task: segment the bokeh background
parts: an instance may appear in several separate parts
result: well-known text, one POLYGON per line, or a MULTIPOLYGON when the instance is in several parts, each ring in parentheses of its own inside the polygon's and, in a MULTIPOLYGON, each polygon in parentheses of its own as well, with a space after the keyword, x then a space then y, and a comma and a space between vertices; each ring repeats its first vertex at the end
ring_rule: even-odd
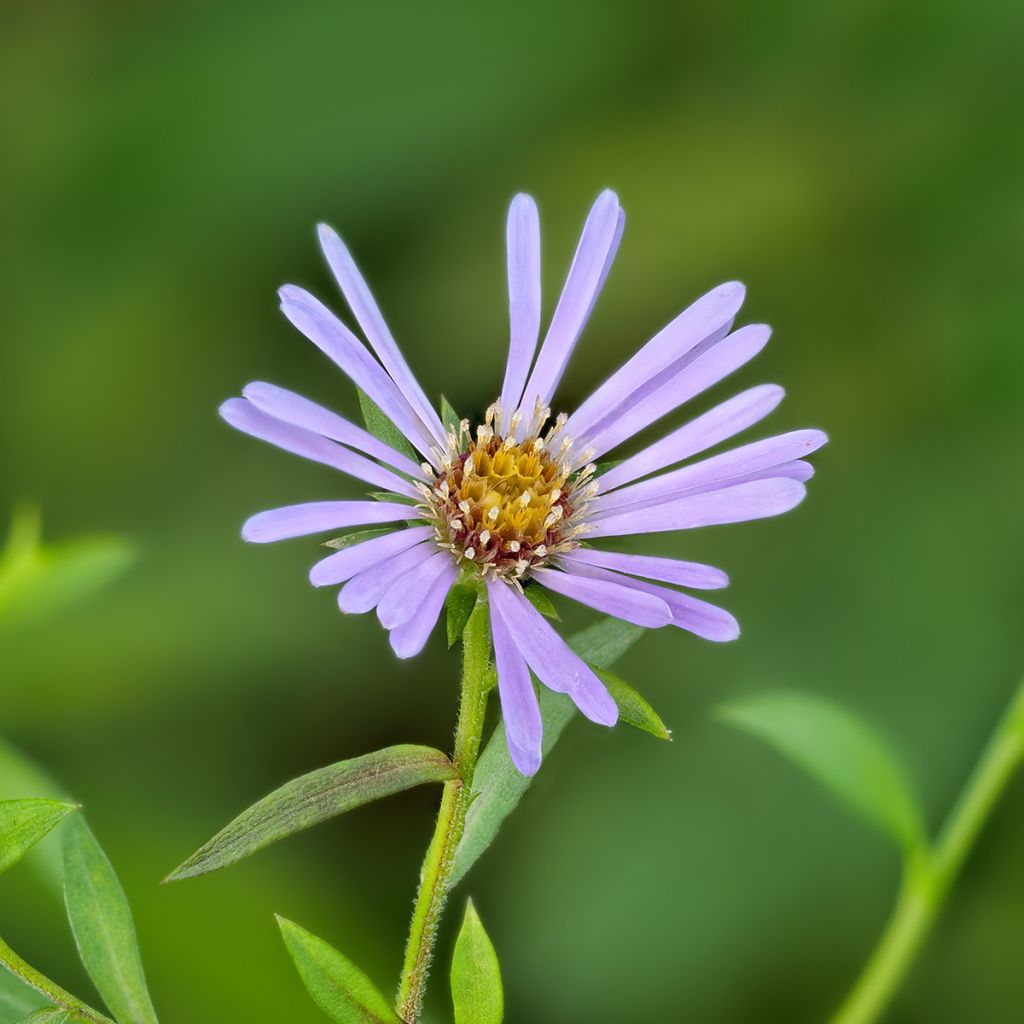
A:
MULTIPOLYGON (((477 414, 496 396, 507 339, 502 223, 510 196, 528 189, 540 204, 549 312, 590 201, 606 185, 618 190, 629 220, 618 260, 566 378, 559 403, 569 408, 682 307, 717 282, 738 277, 750 287, 743 318, 775 325, 769 349, 701 404, 764 380, 784 383, 790 395, 768 427, 824 426, 831 434, 807 503, 785 519, 655 541, 654 550, 722 564, 734 578, 724 602, 742 619, 744 637, 725 649, 676 633, 650 634, 619 666, 675 729, 675 744, 576 723, 459 897, 472 893, 503 960, 510 1021, 698 1020, 726 1024, 820 1022, 852 981, 888 913, 898 876, 895 852, 769 750, 713 721, 722 700, 785 685, 835 698, 872 718, 902 751, 934 824, 941 820, 1024 666, 1022 513, 1024 454, 1024 139, 1020 119, 1024 7, 995 0, 971 3, 447 4, 8 1, 0 12, 0 517, 20 498, 40 503, 51 539, 108 531, 130 538, 141 558, 119 584, 54 622, 8 635, 0 645, 0 729, 78 793, 131 894, 156 1003, 166 1021, 318 1021, 277 936, 271 912, 283 913, 343 948, 390 991, 435 799, 429 790, 396 797, 283 844, 220 876, 158 889, 157 880, 246 804, 292 775, 393 742, 448 744, 457 665, 438 637, 415 663, 398 664, 373 620, 339 617, 332 596, 307 587, 311 542, 247 549, 237 535, 244 516, 279 503, 356 494, 356 485, 230 432, 215 407, 251 379, 272 379, 356 415, 348 384, 276 311, 275 287, 294 280, 342 307, 315 245, 314 223, 327 219, 349 240, 427 391, 477 414)), ((1000 808, 890 1019, 905 1022, 1000 1024, 1023 1017, 1024 785, 1015 785, 1000 808)), ((0 887, 4 936, 64 983, 88 994, 56 902, 21 869, 0 887)), ((447 932, 431 998, 434 1020, 446 1019, 447 932)))

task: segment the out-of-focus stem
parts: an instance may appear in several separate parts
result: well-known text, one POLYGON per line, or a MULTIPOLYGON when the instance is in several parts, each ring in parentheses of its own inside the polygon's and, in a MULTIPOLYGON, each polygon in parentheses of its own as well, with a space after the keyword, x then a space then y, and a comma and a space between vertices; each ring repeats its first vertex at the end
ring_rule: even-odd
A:
POLYGON ((454 745, 453 761, 460 778, 445 784, 434 833, 421 870, 420 883, 406 949, 404 966, 396 1006, 399 1017, 408 1024, 419 1024, 427 978, 438 927, 449 892, 455 852, 463 833, 481 740, 487 701, 486 672, 490 657, 490 638, 487 602, 481 594, 463 632, 463 664, 460 705, 454 745))
POLYGON ((87 1024, 115 1024, 109 1018, 92 1009, 46 977, 26 962, 0 938, 0 965, 42 995, 58 1008, 69 1011, 73 1020, 87 1024))
POLYGON ((934 846, 907 860, 897 905, 881 938, 856 984, 830 1024, 871 1024, 878 1020, 913 963, 984 824, 1014 772, 1024 758, 1024 685, 1023 681, 1009 708, 995 731, 934 846))

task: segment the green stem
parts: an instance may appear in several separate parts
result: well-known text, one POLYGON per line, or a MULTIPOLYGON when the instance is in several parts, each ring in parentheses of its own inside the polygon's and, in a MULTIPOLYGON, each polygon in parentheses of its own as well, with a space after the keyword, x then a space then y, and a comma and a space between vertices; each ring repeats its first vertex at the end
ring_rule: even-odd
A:
POLYGON ((0 965, 16 977, 48 999, 53 1005, 71 1013, 72 1019, 88 1024, 114 1024, 110 1019, 87 1006, 27 963, 0 938, 0 965))
POLYGON ((908 859, 895 909, 880 940, 856 984, 829 1024, 872 1024, 879 1019, 914 961, 982 828, 1014 772, 1024 758, 1024 687, 1022 683, 976 766, 934 846, 908 859))
POLYGON ((406 948, 404 965, 396 1006, 399 1017, 408 1024, 419 1024, 427 978, 438 927, 448 894, 456 849, 463 833, 481 740, 487 701, 486 672, 490 657, 490 638, 487 602, 480 597, 463 632, 463 665, 460 706, 452 760, 460 775, 459 779, 445 784, 434 833, 421 870, 420 883, 406 948))

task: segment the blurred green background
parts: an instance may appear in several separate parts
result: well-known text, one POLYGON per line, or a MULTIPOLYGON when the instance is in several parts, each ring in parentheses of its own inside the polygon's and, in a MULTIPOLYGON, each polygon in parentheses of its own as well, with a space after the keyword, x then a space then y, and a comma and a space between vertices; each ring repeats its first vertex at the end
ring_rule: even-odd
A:
MULTIPOLYGON (((107 530, 130 538, 142 559, 119 584, 53 623, 6 636, 0 644, 0 730, 75 789, 121 874, 134 905, 155 999, 165 1021, 318 1021, 277 936, 271 912, 282 912, 344 949, 390 991, 436 795, 426 790, 394 798, 283 844, 220 876, 158 889, 156 881, 245 805, 291 775, 394 742, 449 743, 456 663, 437 635, 420 660, 397 664, 374 620, 339 617, 332 596, 307 586, 312 542, 253 549, 238 540, 241 520, 266 506, 357 493, 357 485, 233 433, 216 418, 216 405, 251 379, 269 379, 356 415, 352 388, 276 311, 275 287, 293 280, 343 308, 315 246, 314 223, 327 219, 348 239, 426 389, 478 414, 497 394, 507 343, 503 225, 510 196, 529 190, 541 205, 546 309, 551 310, 587 207, 602 187, 616 188, 629 218, 618 260, 564 383, 559 405, 570 408, 686 303, 720 281, 738 277, 750 287, 742 319, 775 325, 769 349, 697 407, 757 382, 782 382, 790 396, 764 430, 821 425, 831 434, 807 503, 786 519, 655 540, 646 550, 710 560, 733 575, 724 601, 742 620, 744 637, 725 649, 667 630, 647 637, 619 666, 675 728, 675 744, 576 723, 459 897, 471 892, 502 957, 510 1021, 820 1022, 852 981, 887 915, 899 873, 893 851, 774 754, 711 719, 723 699, 783 685, 833 697, 870 716, 903 751, 934 823, 945 813, 1024 665, 1022 556, 1024 135, 1020 120, 1024 7, 1013 3, 557 4, 148 3, 14 2, 0 10, 0 339, 0 517, 20 498, 40 503, 51 539, 107 530)), ((999 810, 890 1019, 933 1024, 1008 1022, 1023 1018, 1024 785, 1016 784, 999 810)), ((4 937, 64 983, 89 996, 56 902, 21 869, 0 887, 4 937)), ((432 1012, 445 1019, 449 928, 435 975, 432 1012)))

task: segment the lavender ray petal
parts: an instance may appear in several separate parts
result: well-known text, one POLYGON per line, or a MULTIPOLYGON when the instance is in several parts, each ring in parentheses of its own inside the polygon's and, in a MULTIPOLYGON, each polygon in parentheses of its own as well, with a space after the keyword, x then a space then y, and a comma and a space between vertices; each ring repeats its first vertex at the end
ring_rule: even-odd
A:
POLYGON ((716 489, 740 478, 763 477, 766 472, 812 453, 827 442, 827 436, 820 430, 799 430, 751 443, 667 473, 594 498, 590 505, 590 515, 597 519, 626 507, 658 505, 705 489, 716 489))
POLYGON ((419 518, 420 514, 414 507, 402 504, 372 501, 326 501, 292 505, 261 512, 249 518, 242 527, 242 538, 248 542, 266 543, 356 526, 395 522, 419 518))
POLYGON ((492 604, 490 611, 491 626, 499 693, 509 752, 515 766, 525 777, 534 774, 540 766, 543 728, 538 701, 526 662, 511 636, 501 616, 492 604))
POLYGON ((729 282, 716 288, 693 303, 658 333, 584 401, 572 415, 566 426, 567 436, 584 438, 600 420, 626 400, 653 377, 673 364, 709 337, 724 329, 726 334, 745 297, 745 287, 738 282, 729 282))
POLYGON ((427 596, 434 582, 448 566, 453 563, 453 555, 444 551, 437 551, 432 557, 421 563, 414 569, 393 582, 378 603, 376 610, 379 621, 385 628, 390 630, 402 625, 412 617, 427 596))
POLYGON ((265 382, 252 382, 243 389, 243 394, 255 407, 273 417, 338 442, 388 464, 395 469, 421 480, 427 479, 420 465, 341 416, 295 393, 265 382))
POLYGON ((429 526, 402 529, 386 535, 357 543, 330 555, 315 564, 309 574, 310 582, 317 587, 340 584, 377 563, 394 556, 433 535, 433 528, 429 526))
POLYGON ((587 447, 592 448, 591 458, 599 457, 729 375, 758 354, 770 339, 770 329, 764 325, 748 325, 717 341, 706 350, 695 350, 696 358, 684 357, 678 372, 667 379, 659 375, 637 390, 631 398, 630 405, 621 414, 606 421, 596 434, 587 438, 587 447))
POLYGON ((777 407, 784 395, 783 388, 773 385, 762 385, 748 390, 730 399, 651 445, 597 478, 602 494, 608 492, 700 453, 732 437, 760 421, 777 407))
POLYGON ((624 215, 614 192, 607 190, 599 196, 588 216, 563 289, 535 365, 525 388, 520 406, 525 421, 530 420, 537 402, 544 406, 548 405, 581 332, 588 319, 615 255, 624 223, 624 215))
POLYGON ((324 223, 317 228, 324 255, 355 318, 374 351, 402 394, 439 445, 444 446, 444 429, 437 413, 431 405, 393 337, 365 280, 344 243, 334 230, 324 223))
POLYGON ((769 478, 735 485, 686 497, 673 502, 648 508, 640 507, 611 515, 592 524, 588 537, 613 536, 680 530, 748 521, 780 515, 792 509, 803 500, 806 490, 803 484, 787 478, 769 478))
POLYGON ((446 596, 457 576, 457 568, 454 562, 450 562, 436 579, 427 595, 415 613, 408 621, 392 630, 389 636, 390 645, 398 657, 405 659, 416 655, 422 650, 440 615, 446 596))
POLYGON ((373 609, 392 585, 404 574, 412 571, 437 552, 436 546, 428 540, 420 543, 409 549, 375 564, 349 579, 339 591, 338 604, 341 611, 347 614, 361 614, 373 609))
POLYGON ((576 655, 527 599, 503 581, 488 581, 489 599, 495 604, 522 655, 544 685, 557 692, 566 692, 584 715, 598 724, 614 725, 618 718, 618 708, 605 687, 585 662, 576 655))
POLYGON ((510 328, 509 354, 500 399, 503 417, 502 432, 507 432, 509 419, 520 402, 537 346, 541 313, 541 265, 539 217, 536 205, 530 195, 520 194, 514 198, 509 210, 507 224, 507 251, 510 328))
POLYGON ((540 568, 532 571, 533 577, 546 588, 594 609, 646 628, 659 628, 671 622, 671 613, 665 602, 617 583, 590 579, 564 571, 540 568))
POLYGON ((610 570, 589 565, 579 566, 580 572, 596 580, 614 582, 660 599, 670 608, 672 625, 714 642, 729 642, 738 638, 740 632, 738 623, 733 615, 726 610, 690 595, 644 581, 632 579, 610 570))
POLYGON ((310 431, 286 423, 258 410, 247 399, 237 398, 226 401, 220 408, 220 415, 236 429, 297 455, 328 466, 368 483, 414 498, 419 499, 419 493, 411 483, 378 464, 310 431))
POLYGON ((581 564, 613 570, 628 574, 695 589, 708 590, 720 589, 729 585, 728 576, 721 570, 704 564, 661 557, 612 552, 594 548, 578 548, 557 557, 560 563, 576 567, 581 564))
POLYGON ((282 311, 292 324, 340 367, 347 376, 374 401, 416 449, 429 458, 434 458, 430 449, 438 443, 381 365, 374 360, 363 345, 333 313, 306 291, 289 284, 279 290, 282 311))

